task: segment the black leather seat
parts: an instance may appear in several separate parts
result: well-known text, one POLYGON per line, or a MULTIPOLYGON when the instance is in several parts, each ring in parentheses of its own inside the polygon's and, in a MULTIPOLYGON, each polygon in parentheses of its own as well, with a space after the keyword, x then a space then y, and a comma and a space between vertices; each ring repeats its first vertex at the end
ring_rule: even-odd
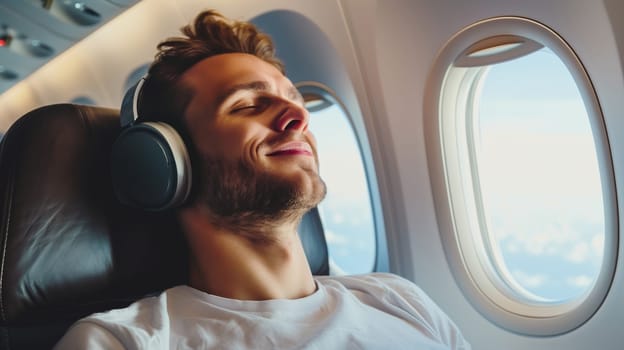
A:
MULTIPOLYGON (((0 145, 1 244, 0 250, 0 349, 50 349, 73 322, 91 313, 125 306, 144 296, 157 293, 169 287, 186 282, 187 249, 172 212, 152 213, 124 207, 117 202, 110 185, 109 158, 110 147, 120 130, 118 110, 69 104, 60 104, 39 108, 20 118, 6 133, 0 145)), ((327 248, 318 213, 315 208, 304 217, 300 232, 314 274, 328 274, 327 248)))

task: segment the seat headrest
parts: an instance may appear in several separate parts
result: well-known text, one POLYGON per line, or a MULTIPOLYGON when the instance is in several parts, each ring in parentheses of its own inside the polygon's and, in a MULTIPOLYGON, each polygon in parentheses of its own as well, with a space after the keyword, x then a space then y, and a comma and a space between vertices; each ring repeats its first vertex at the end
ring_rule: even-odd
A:
POLYGON ((0 277, 0 317, 3 324, 20 325, 66 317, 73 320, 95 310, 116 307, 130 296, 140 296, 185 281, 187 258, 183 240, 172 215, 163 214, 153 215, 120 206, 114 198, 109 178, 109 148, 119 131, 118 111, 109 109, 63 104, 44 107, 31 112, 17 121, 6 134, 0 147, 0 187, 2 218, 2 273, 0 277))
POLYGON ((328 248, 318 208, 315 207, 307 213, 304 216, 298 230, 301 241, 311 270, 314 275, 329 275, 330 271, 329 262, 329 255, 328 248))

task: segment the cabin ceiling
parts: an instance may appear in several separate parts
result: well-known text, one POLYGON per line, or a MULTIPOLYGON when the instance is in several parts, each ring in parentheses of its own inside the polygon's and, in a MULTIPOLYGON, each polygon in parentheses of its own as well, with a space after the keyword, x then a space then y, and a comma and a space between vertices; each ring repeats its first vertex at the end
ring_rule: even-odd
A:
POLYGON ((4 92, 27 77, 36 70, 45 64, 136 3, 141 0, 0 0, 0 95, 4 92))

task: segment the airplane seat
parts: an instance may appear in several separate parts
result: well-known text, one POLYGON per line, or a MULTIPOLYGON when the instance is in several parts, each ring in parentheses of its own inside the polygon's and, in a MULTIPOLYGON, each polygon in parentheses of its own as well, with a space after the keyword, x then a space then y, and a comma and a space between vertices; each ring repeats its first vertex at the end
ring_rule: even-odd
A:
POLYGON ((0 348, 13 349, 50 348, 74 321, 93 312, 124 306, 142 296, 185 281, 186 251, 172 215, 165 213, 154 214, 119 206, 114 197, 109 178, 109 148, 119 131, 118 111, 108 109, 65 104, 48 106, 32 111, 21 118, 9 129, 0 145, 0 179, 2 246, 0 265, 0 315, 2 324, 0 348))
MULTIPOLYGON (((140 298, 186 282, 187 248, 172 211, 149 212, 122 206, 114 196, 110 180, 109 155, 112 143, 120 131, 118 110, 71 104, 58 104, 39 108, 28 113, 13 124, 0 143, 1 246, 0 255, 0 349, 49 349, 59 340, 73 322, 92 313, 126 306, 140 298)), ((328 254, 318 212, 315 208, 304 217, 300 231, 313 274, 329 274, 328 254)))

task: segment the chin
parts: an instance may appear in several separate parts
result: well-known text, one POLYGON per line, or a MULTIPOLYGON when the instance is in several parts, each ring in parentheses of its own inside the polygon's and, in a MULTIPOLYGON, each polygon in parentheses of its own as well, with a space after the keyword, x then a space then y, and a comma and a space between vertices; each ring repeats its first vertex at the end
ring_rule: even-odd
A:
POLYGON ((316 171, 307 174, 305 178, 300 181, 297 192, 301 193, 302 201, 306 203, 309 209, 310 209, 316 206, 325 198, 326 194, 326 185, 325 183, 316 171))
POLYGON ((325 184, 314 167, 303 168, 301 165, 276 167, 271 169, 255 169, 244 162, 230 163, 218 160, 211 160, 204 163, 200 197, 215 215, 230 221, 235 221, 247 218, 253 221, 269 221, 288 212, 297 211, 306 211, 314 207, 324 198, 326 191, 325 184))

